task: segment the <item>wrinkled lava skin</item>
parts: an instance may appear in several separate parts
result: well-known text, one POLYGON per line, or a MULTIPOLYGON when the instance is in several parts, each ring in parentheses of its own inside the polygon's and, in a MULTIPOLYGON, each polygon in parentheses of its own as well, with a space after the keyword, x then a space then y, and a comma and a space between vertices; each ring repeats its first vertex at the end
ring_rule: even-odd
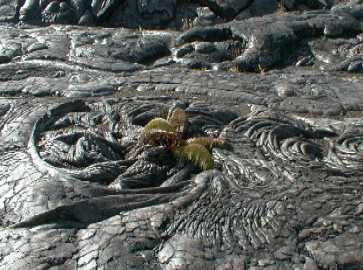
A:
POLYGON ((0 270, 46 269, 55 270, 101 269, 216 270, 238 269, 259 270, 328 270, 332 269, 361 270, 363 266, 363 1, 307 0, 266 1, 262 0, 240 1, 229 0, 185 1, 147 0, 72 1, 4 0, 0 4, 0 270), (186 111, 185 137, 208 136, 223 139, 226 146, 213 148, 214 169, 202 172, 189 162, 175 159, 166 147, 142 145, 143 127, 153 118, 166 116, 176 108, 186 111))

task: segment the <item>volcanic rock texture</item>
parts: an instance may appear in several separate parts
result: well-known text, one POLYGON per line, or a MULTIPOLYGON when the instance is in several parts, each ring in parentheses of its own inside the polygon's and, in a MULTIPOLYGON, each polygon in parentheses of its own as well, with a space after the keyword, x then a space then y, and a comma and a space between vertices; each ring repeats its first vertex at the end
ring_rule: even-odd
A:
POLYGON ((326 270, 333 269, 356 270, 363 268, 363 1, 310 0, 206 0, 202 1, 156 0, 0 0, 0 270, 92 270, 142 269, 175 270, 245 270, 326 270), (186 111, 185 138, 204 136, 222 139, 225 144, 210 151, 214 161, 213 170, 202 171, 186 160, 176 159, 165 145, 153 146, 142 143, 143 128, 152 118, 165 117, 178 108, 186 111))

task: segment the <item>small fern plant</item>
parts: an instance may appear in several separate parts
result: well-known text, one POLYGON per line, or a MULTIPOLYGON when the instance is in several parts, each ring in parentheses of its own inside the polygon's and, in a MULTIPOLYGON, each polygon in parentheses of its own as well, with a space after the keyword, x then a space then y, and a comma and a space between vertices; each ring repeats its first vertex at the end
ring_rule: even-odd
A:
POLYGON ((210 152, 213 147, 225 145, 223 140, 210 137, 197 137, 186 139, 183 138, 184 131, 187 118, 184 109, 176 108, 173 112, 168 115, 167 119, 159 118, 155 118, 151 120, 144 126, 143 139, 144 144, 156 146, 161 145, 167 146, 176 159, 181 159, 189 161, 202 170, 208 170, 213 168, 214 162, 210 152))

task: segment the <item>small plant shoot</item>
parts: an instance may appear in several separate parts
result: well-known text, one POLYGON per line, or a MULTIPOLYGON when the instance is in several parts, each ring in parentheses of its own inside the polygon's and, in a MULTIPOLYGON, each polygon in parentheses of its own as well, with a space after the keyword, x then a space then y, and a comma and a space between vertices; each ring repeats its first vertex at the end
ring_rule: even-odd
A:
POLYGON ((168 115, 167 119, 159 118, 154 118, 147 123, 144 128, 143 140, 144 144, 156 146, 161 145, 166 146, 176 159, 181 159, 189 161, 202 170, 208 170, 213 168, 214 162, 210 152, 214 147, 223 146, 224 144, 224 140, 218 138, 206 137, 201 137, 183 138, 184 133, 187 120, 186 114, 184 110, 179 108, 177 108, 168 115))

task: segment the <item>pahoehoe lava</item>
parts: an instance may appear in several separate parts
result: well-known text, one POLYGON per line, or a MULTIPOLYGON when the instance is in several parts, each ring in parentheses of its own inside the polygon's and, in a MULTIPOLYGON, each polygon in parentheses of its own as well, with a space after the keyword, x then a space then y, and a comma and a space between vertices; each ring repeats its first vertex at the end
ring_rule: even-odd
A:
POLYGON ((53 270, 114 270, 119 269, 194 270, 281 270, 359 270, 363 267, 363 1, 359 0, 187 0, 56 0, 0 0, 0 270, 48 269, 53 270), (217 144, 203 150, 210 163, 204 167, 193 161, 199 153, 184 153, 185 159, 175 154, 174 143, 186 144, 201 137, 217 144), (151 129, 152 140, 145 140, 148 122, 162 118, 172 127, 171 114, 183 110, 181 130, 151 129))

